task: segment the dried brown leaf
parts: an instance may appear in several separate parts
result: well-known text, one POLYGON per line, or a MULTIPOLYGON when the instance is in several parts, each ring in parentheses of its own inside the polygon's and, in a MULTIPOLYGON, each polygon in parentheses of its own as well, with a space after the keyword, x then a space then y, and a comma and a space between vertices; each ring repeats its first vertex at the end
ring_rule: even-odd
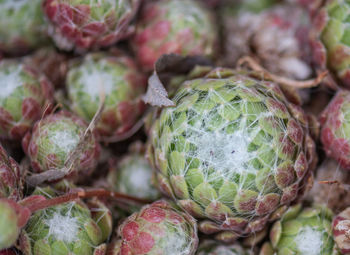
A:
POLYGON ((166 89, 168 79, 177 75, 183 75, 188 73, 197 65, 207 66, 211 64, 210 61, 203 57, 197 56, 186 57, 176 54, 165 54, 160 57, 157 61, 155 65, 155 69, 153 75, 149 78, 148 83, 148 88, 146 93, 142 98, 144 102, 153 106, 162 107, 168 107, 175 106, 175 103, 168 98, 168 93, 166 89))

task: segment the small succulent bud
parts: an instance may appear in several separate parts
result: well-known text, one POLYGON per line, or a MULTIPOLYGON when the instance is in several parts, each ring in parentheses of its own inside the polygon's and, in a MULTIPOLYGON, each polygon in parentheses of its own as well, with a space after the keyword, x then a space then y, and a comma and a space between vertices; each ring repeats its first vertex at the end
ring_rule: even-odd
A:
POLYGON ((25 152, 29 157, 34 171, 41 172, 53 169, 63 169, 67 161, 72 154, 77 149, 79 150, 77 160, 73 160, 74 163, 71 170, 76 172, 81 171, 86 174, 95 167, 100 151, 100 147, 93 132, 85 139, 84 144, 81 148, 77 147, 87 128, 87 124, 80 118, 66 111, 61 111, 57 113, 49 115, 36 123, 31 134, 27 134, 22 142, 25 152))
POLYGON ((145 92, 146 82, 146 77, 140 73, 132 59, 126 56, 113 56, 102 53, 97 53, 93 54, 89 54, 81 61, 75 61, 68 72, 67 81, 68 96, 71 102, 71 107, 74 112, 88 122, 92 120, 99 107, 102 93, 105 97, 104 106, 100 120, 96 126, 96 130, 101 136, 108 137, 115 135, 120 135, 132 128, 135 123, 141 116, 145 108, 144 104, 141 100, 141 95, 145 92))
POLYGON ((320 70, 330 70, 335 79, 332 78, 329 84, 333 86, 338 86, 338 84, 345 87, 350 88, 350 70, 349 57, 350 42, 348 39, 347 27, 349 26, 348 10, 350 9, 350 3, 347 1, 329 0, 331 1, 311 0, 299 0, 300 2, 304 2, 310 6, 318 6, 314 19, 311 37, 313 54, 313 58, 320 70), (322 8, 318 7, 323 4, 322 8), (333 81, 337 79, 337 83, 333 81))
POLYGON ((49 32, 58 47, 64 50, 73 50, 71 49, 85 50, 91 48, 97 48, 109 46, 128 35, 130 32, 129 25, 140 4, 140 0, 113 1, 99 0, 88 1, 80 0, 75 1, 57 0, 45 0, 43 4, 44 11, 50 23, 49 28, 49 32))
POLYGON ((328 156, 337 160, 340 165, 345 169, 350 169, 350 134, 348 131, 350 123, 350 117, 349 113, 350 105, 350 92, 345 90, 340 90, 334 97, 328 105, 321 115, 320 119, 321 127, 321 140, 325 151, 328 156))
POLYGON ((49 103, 52 97, 52 86, 46 78, 38 73, 30 66, 23 63, 19 60, 0 60, 0 85, 1 89, 0 94, 0 138, 13 139, 20 140, 28 130, 30 130, 35 121, 41 118, 49 103))
POLYGON ((141 11, 141 16, 137 24, 136 33, 132 40, 133 45, 136 52, 136 56, 140 64, 145 71, 149 71, 153 70, 154 64, 159 57, 164 54, 175 53, 183 55, 196 55, 213 56, 215 43, 216 33, 212 20, 211 13, 197 2, 195 1, 179 0, 175 1, 167 0, 162 0, 158 1, 149 1, 141 11))
POLYGON ((115 254, 125 255, 136 254, 142 254, 155 255, 160 254, 185 255, 193 255, 196 251, 198 240, 196 227, 194 219, 190 216, 176 210, 166 201, 157 201, 150 205, 143 207, 140 212, 135 213, 126 219, 118 229, 118 235, 121 239, 114 248, 115 254))
POLYGON ((44 16, 41 7, 42 0, 24 0, 20 1, 6 0, 0 1, 0 52, 3 52, 16 55, 25 53, 29 51, 37 48, 49 42, 46 33, 46 24, 44 21, 44 16))
POLYGON ((289 208, 287 212, 283 215, 282 219, 273 224, 270 234, 270 243, 265 243, 260 251, 260 255, 272 255, 295 254, 300 254, 317 255, 321 254, 328 255, 335 255, 335 244, 332 235, 331 223, 333 214, 327 207, 315 206, 303 209, 300 204, 299 204, 289 208))
POLYGON ((39 211, 32 215, 27 224, 25 230, 27 236, 30 244, 23 252, 27 254, 39 255, 44 254, 68 254, 83 255, 104 254, 106 249, 106 245, 102 243, 109 237, 111 230, 104 227, 105 217, 109 218, 106 222, 111 222, 110 214, 108 209, 99 207, 92 206, 90 209, 80 201, 76 201, 50 207, 39 211), (99 212, 105 212, 98 216, 99 212))
MULTIPOLYGON (((131 153, 123 158, 116 168, 111 170, 108 176, 108 182, 112 189, 118 192, 126 194, 135 197, 148 200, 154 201, 160 197, 160 193, 154 185, 155 180, 152 169, 148 162, 142 154, 135 153, 131 153)), ((132 207, 130 211, 134 211, 135 207, 132 207)))

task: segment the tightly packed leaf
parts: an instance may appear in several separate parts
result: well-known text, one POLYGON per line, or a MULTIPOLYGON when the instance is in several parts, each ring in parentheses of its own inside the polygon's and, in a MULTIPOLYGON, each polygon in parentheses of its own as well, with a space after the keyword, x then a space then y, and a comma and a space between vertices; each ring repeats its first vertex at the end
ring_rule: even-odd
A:
POLYGON ((210 12, 207 10, 196 1, 180 0, 176 1, 168 0, 160 0, 158 1, 151 1, 145 5, 141 12, 141 16, 137 23, 136 33, 132 40, 137 59, 144 70, 149 71, 153 70, 154 65, 156 61, 161 55, 169 53, 176 53, 182 55, 199 55, 212 56, 214 53, 214 47, 216 35, 216 30, 213 25, 210 12))
MULTIPOLYGON (((199 224, 199 229, 207 234, 215 233, 221 230, 233 231, 240 235, 261 230, 268 220, 270 215, 283 205, 287 205, 297 198, 299 190, 314 162, 314 144, 307 131, 307 118, 300 107, 288 102, 277 85, 273 83, 256 80, 233 70, 216 68, 205 76, 184 82, 182 86, 173 99, 177 106, 163 109, 151 132, 149 155, 152 162, 158 170, 158 184, 164 193, 176 200, 178 205, 197 218, 205 218, 212 221, 204 221, 199 224)), ((216 238, 224 239, 228 232, 216 238)))
POLYGON ((349 23, 349 18, 350 4, 348 1, 338 0, 327 0, 323 9, 320 10, 315 18, 313 36, 313 43, 312 47, 314 54, 314 59, 319 66, 323 69, 330 68, 337 79, 339 79, 342 85, 346 87, 350 87, 350 44, 348 27, 349 23))
POLYGON ((46 78, 28 65, 23 63, 19 60, 4 60, 0 61, 0 135, 1 138, 20 140, 28 130, 30 130, 35 121, 39 119, 47 108, 52 96, 52 86, 46 78))
POLYGON ((260 7, 261 13, 254 13, 256 5, 252 7, 246 3, 242 3, 242 8, 237 12, 236 7, 231 10, 224 10, 225 50, 224 60, 225 65, 234 67, 238 59, 246 55, 254 55, 266 69, 273 73, 296 79, 305 79, 309 78, 312 72, 310 63, 311 55, 308 45, 308 34, 311 24, 307 11, 299 7, 286 4, 269 8, 265 5, 260 7), (262 7, 268 8, 265 11, 262 7))
POLYGON ((195 220, 187 214, 180 212, 175 209, 167 202, 162 200, 146 206, 142 208, 140 212, 135 213, 130 216, 119 226, 118 233, 120 240, 114 248, 115 254, 124 255, 156 255, 161 254, 184 255, 193 255, 196 251, 198 240, 195 220))
POLYGON ((44 45, 48 41, 48 37, 46 35, 46 25, 44 21, 44 16, 41 7, 42 0, 0 0, 0 53, 3 52, 13 54, 20 54, 37 48, 44 45))
POLYGON ((350 231, 350 208, 347 208, 339 214, 338 215, 334 217, 332 226, 333 228, 333 234, 334 240, 338 247, 339 251, 343 254, 349 254, 350 252, 350 241, 349 237, 350 231))
POLYGON ((323 112, 320 118, 321 128, 322 126, 321 135, 321 140, 325 151, 328 156, 336 159, 341 166, 346 169, 350 169, 350 134, 348 131, 350 123, 350 117, 349 113, 350 107, 350 92, 342 90, 337 93, 329 104, 323 112))
POLYGON ((201 243, 200 242, 196 255, 252 255, 254 254, 252 250, 244 248, 238 244, 229 245, 225 245, 212 241, 205 241, 201 243))
POLYGON ((102 225, 99 223, 106 221, 111 222, 111 217, 110 213, 106 207, 94 207, 89 209, 86 205, 79 201, 76 201, 51 207, 37 212, 31 217, 25 228, 27 245, 21 245, 26 248, 22 251, 27 255, 31 254, 35 255, 48 254, 67 254, 82 255, 105 254, 106 246, 103 242, 107 240, 111 231, 111 226, 102 225), (92 212, 98 212, 102 214, 97 217, 93 217, 92 212))
POLYGON ((94 0, 90 1, 82 0, 69 1, 63 0, 45 0, 43 5, 44 11, 50 23, 49 33, 58 47, 65 50, 78 49, 98 48, 112 45, 112 44, 126 36, 129 31, 129 24, 138 8, 140 0, 94 0))
POLYGON ((22 196, 22 178, 19 166, 17 162, 7 155, 6 150, 0 145, 0 198, 7 198, 15 200, 19 200, 22 196))
POLYGON ((71 101, 71 107, 73 111, 88 122, 92 120, 99 107, 101 100, 101 95, 105 95, 104 107, 100 120, 97 124, 96 129, 102 136, 110 136, 123 134, 129 130, 141 116, 145 107, 141 100, 141 96, 145 89, 146 85, 146 79, 138 70, 133 60, 125 56, 117 57, 102 53, 98 54, 87 54, 83 61, 73 64, 68 73, 67 80, 67 84, 68 94, 71 101))
POLYGON ((80 118, 66 111, 61 111, 57 113, 49 115, 36 123, 31 134, 27 134, 22 143, 25 151, 30 159, 34 172, 41 172, 53 169, 58 170, 71 167, 72 172, 82 171, 86 174, 96 166, 100 151, 100 147, 94 134, 94 133, 89 134, 81 147, 77 153, 77 160, 71 161, 68 160, 75 151, 83 136, 88 125, 80 118), (71 166, 66 166, 66 162, 75 164, 71 166))
POLYGON ((154 177, 152 169, 147 160, 140 154, 135 153, 127 155, 119 164, 117 168, 112 170, 109 174, 107 178, 109 183, 114 190, 121 193, 127 194, 131 196, 143 199, 150 200, 155 200, 159 198, 160 194, 153 184, 154 182, 154 177))
POLYGON ((328 255, 337 255, 334 241, 332 235, 332 213, 328 208, 316 206, 309 208, 302 209, 300 205, 297 205, 290 208, 285 214, 280 221, 277 221, 273 226, 270 233, 270 243, 265 243, 259 255, 282 255, 289 254, 328 255))

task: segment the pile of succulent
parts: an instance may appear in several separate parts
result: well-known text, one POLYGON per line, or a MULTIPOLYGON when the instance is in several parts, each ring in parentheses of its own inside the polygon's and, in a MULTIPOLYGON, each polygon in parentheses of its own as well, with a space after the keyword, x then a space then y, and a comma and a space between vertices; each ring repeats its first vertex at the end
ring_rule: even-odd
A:
POLYGON ((0 255, 18 254, 31 255, 245 255, 327 255, 350 254, 350 99, 349 24, 350 3, 344 0, 98 0, 0 0, 0 255))

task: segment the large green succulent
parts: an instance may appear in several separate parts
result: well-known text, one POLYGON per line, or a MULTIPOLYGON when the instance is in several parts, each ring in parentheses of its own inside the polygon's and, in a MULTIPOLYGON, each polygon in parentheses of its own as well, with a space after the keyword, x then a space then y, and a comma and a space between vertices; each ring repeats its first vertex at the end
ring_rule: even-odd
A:
POLYGON ((299 191, 314 159, 314 144, 308 133, 307 126, 307 119, 301 108, 288 102, 284 95, 276 84, 257 80, 229 69, 213 69, 204 77, 186 81, 173 99, 177 106, 163 109, 151 132, 149 155, 153 165, 158 169, 158 184, 162 191, 176 200, 179 205, 195 217, 209 219, 199 224, 199 229, 206 233, 216 233, 222 230, 227 230, 216 237, 220 239, 227 239, 231 230, 239 235, 261 230, 272 213, 296 199, 299 191))
POLYGON ((270 233, 270 243, 265 243, 259 255, 281 255, 292 254, 325 255, 335 255, 339 254, 336 250, 334 241, 332 235, 332 218, 333 214, 327 207, 314 206, 310 208, 302 209, 301 205, 297 205, 290 208, 284 215, 281 220, 274 223, 270 233))
POLYGON ((16 54, 25 52, 29 50, 35 49, 48 42, 48 38, 46 35, 46 26, 44 20, 44 16, 41 8, 42 0, 0 0, 0 52, 12 53, 16 54))
POLYGON ((138 71, 134 62, 129 58, 125 56, 117 57, 101 53, 99 54, 90 54, 85 57, 83 61, 74 64, 70 69, 67 76, 67 84, 68 94, 72 104, 72 110, 87 121, 90 122, 98 109, 100 103, 101 93, 104 93, 105 97, 104 109, 101 115, 101 119, 96 128, 102 136, 110 136, 123 133, 130 129, 140 116, 144 108, 141 99, 141 95, 144 91, 146 86, 146 78, 138 71))

